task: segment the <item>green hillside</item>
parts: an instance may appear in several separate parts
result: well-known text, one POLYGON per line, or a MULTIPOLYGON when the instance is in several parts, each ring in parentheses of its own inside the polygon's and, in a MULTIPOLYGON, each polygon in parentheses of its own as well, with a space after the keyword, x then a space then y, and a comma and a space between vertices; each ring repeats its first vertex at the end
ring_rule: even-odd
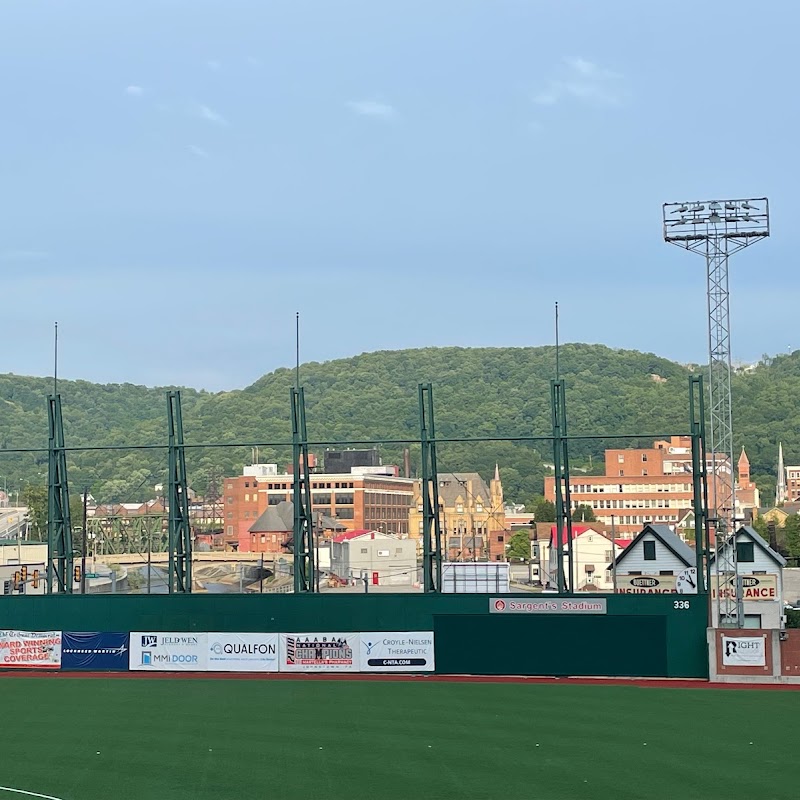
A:
MULTIPOLYGON (((549 383, 554 371, 553 347, 531 348, 443 348, 379 352, 323 363, 303 364, 300 377, 305 388, 309 436, 314 441, 403 439, 418 437, 417 383, 433 382, 439 436, 501 436, 550 434, 549 383)), ((688 429, 688 368, 654 355, 593 345, 562 345, 561 370, 566 382, 570 434, 660 434, 688 429)), ((778 441, 783 441, 788 461, 800 459, 800 428, 797 424, 800 393, 800 353, 763 360, 754 370, 734 375, 736 448, 745 445, 760 484, 768 492, 773 484, 778 441)), ((166 443, 165 389, 60 381, 67 446, 166 443)), ((244 390, 214 394, 183 389, 185 431, 188 442, 281 442, 290 440, 289 393, 295 371, 280 368, 244 390)), ((44 483, 47 453, 3 454, 4 448, 47 447, 46 396, 53 386, 49 380, 0 374, 0 481, 13 490, 23 482, 44 483)), ((132 450, 121 453, 95 451, 70 456, 70 479, 75 491, 87 487, 101 500, 136 500, 153 496, 153 485, 165 479, 165 452, 132 450)), ((441 470, 477 470, 488 477, 497 461, 501 466, 507 498, 521 501, 540 490, 545 464, 553 459, 547 442, 523 444, 489 442, 441 445, 438 455, 441 470)), ((252 455, 249 448, 207 448, 189 452, 190 482, 202 493, 212 475, 237 474, 252 455)), ((576 444, 572 452, 573 466, 598 472, 604 447, 619 446, 611 439, 576 444)), ((261 447, 260 461, 288 462, 289 448, 261 447)), ((383 446, 384 462, 400 462, 402 445, 383 446)), ((418 464, 418 454, 412 446, 412 461, 418 464)))

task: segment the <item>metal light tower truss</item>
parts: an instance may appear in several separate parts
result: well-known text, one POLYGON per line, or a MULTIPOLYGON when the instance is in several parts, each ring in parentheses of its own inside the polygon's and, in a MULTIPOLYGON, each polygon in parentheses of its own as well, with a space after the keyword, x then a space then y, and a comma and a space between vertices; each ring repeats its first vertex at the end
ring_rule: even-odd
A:
POLYGON ((73 551, 65 447, 60 395, 48 395, 48 420, 49 430, 48 453, 48 518, 47 523, 48 541, 47 592, 71 593, 73 582, 73 551))
POLYGON ((192 589, 192 547, 188 505, 188 490, 180 393, 179 391, 168 391, 167 396, 169 427, 168 454, 168 524, 169 546, 169 576, 168 585, 170 593, 190 593, 192 589))
POLYGON ((292 413, 293 451, 293 469, 294 473, 293 492, 294 519, 293 538, 294 564, 294 592, 314 592, 316 588, 314 550, 314 524, 313 517, 307 429, 303 387, 293 388, 290 392, 292 413))
POLYGON ((565 395, 564 380, 551 380, 551 404, 553 431, 554 479, 555 493, 556 519, 557 588, 559 592, 574 591, 579 587, 573 585, 574 577, 571 499, 565 395), (565 544, 567 557, 568 577, 565 573, 564 563, 565 544))
POLYGON ((419 384, 420 435, 422 460, 421 483, 423 510, 423 587, 425 592, 440 592, 442 577, 442 535, 439 504, 439 486, 436 447, 432 384, 419 384))
MULTIPOLYGON (((736 583, 737 569, 735 547, 735 490, 733 468, 734 461, 732 428, 730 320, 728 260, 730 256, 769 235, 769 208, 767 198, 746 199, 676 203, 666 203, 663 207, 663 235, 665 241, 705 257, 707 270, 710 440, 713 466, 711 504, 717 543, 716 567, 720 580, 724 574, 736 583), (724 460, 728 462, 725 471, 720 467, 724 460)), ((743 623, 743 608, 740 591, 723 599, 718 591, 719 626, 740 627, 743 623)))

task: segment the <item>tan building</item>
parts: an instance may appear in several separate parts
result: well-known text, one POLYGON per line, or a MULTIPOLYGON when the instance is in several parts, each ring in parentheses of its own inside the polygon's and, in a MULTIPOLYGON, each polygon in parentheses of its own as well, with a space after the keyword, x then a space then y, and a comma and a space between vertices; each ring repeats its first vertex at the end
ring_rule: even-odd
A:
MULTIPOLYGON (((497 465, 494 476, 488 485, 478 473, 438 473, 440 518, 446 560, 457 561, 486 560, 505 561, 505 548, 512 532, 506 527, 502 483, 497 465)), ((409 515, 409 535, 422 539, 422 502, 421 481, 414 482, 414 504, 409 515)))
MULTIPOLYGON (((676 527, 692 506, 693 496, 691 441, 688 437, 672 437, 670 441, 657 441, 652 448, 627 450, 623 449, 605 450, 605 476, 571 475, 570 490, 572 508, 586 504, 591 507, 597 520, 622 535, 632 536, 640 531, 644 525, 658 524, 676 527)), ((545 477, 545 498, 555 501, 555 477, 545 477)), ((707 455, 709 494, 713 496, 713 481, 719 480, 712 472, 712 457, 707 455)), ((729 460, 724 458, 717 464, 721 474, 730 473, 729 460)))

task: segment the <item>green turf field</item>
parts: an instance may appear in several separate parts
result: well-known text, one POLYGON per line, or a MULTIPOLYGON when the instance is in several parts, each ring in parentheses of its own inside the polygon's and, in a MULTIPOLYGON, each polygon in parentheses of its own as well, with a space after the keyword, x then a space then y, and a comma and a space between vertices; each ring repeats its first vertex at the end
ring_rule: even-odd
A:
MULTIPOLYGON (((412 799, 565 798, 620 800, 627 798, 762 798, 768 800, 800 797, 800 692, 639 688, 635 687, 411 682, 172 680, 1 677, 0 682, 0 785, 70 800, 234 800, 239 798, 412 799)), ((25 797, 2 789, 0 799, 25 797)))

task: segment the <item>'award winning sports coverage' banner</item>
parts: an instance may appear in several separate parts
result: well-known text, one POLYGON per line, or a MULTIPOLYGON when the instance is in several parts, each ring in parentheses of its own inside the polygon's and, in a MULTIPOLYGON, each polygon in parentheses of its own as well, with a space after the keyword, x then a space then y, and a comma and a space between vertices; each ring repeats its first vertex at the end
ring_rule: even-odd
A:
POLYGON ((375 632, 360 634, 360 672, 426 672, 435 670, 434 649, 434 632, 375 632))
POLYGON ((128 671, 129 667, 129 634, 125 632, 64 632, 62 638, 61 669, 68 670, 128 671))
POLYGON ((208 633, 207 670, 212 671, 249 672, 277 672, 279 668, 279 651, 280 639, 279 634, 265 633, 208 633))
POLYGON ((186 632, 165 633, 161 632, 130 632, 130 670, 155 671, 206 671, 208 667, 208 633, 186 632))
POLYGON ((318 671, 335 672, 358 672, 359 666, 360 634, 356 633, 292 633, 288 634, 280 634, 280 671, 295 672, 318 671))
POLYGON ((33 632, 13 630, 0 630, 0 668, 15 668, 60 669, 61 662, 62 633, 58 631, 42 632, 33 632))

